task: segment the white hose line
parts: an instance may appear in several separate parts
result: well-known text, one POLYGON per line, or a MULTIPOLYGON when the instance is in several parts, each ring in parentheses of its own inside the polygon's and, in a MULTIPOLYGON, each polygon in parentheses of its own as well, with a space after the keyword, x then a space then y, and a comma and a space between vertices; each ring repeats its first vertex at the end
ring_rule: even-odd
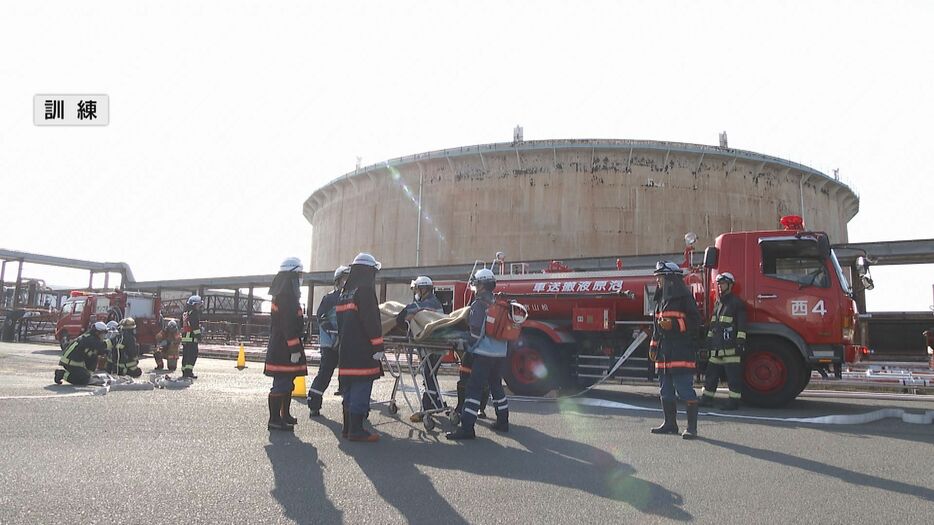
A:
MULTIPOLYGON (((792 417, 788 418, 761 416, 752 416, 714 412, 701 412, 701 414, 708 416, 763 421, 832 425, 854 425, 870 423, 888 418, 900 418, 903 422, 915 424, 934 424, 934 410, 928 410, 921 414, 911 413, 901 408, 885 408, 862 414, 852 414, 844 415, 840 414, 805 418, 792 417)), ((573 401, 579 405, 607 408, 613 408, 627 410, 661 412, 661 409, 644 407, 600 399, 585 398, 573 401)))

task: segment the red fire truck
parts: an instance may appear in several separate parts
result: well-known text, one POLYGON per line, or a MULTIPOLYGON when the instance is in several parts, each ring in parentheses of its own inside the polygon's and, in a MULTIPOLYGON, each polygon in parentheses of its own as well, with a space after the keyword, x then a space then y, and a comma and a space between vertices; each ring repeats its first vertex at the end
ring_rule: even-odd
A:
MULTIPOLYGON (((685 237, 689 244, 682 267, 705 321, 716 299, 715 276, 729 270, 738 280, 733 292, 747 304, 748 319, 746 352, 743 358, 745 381, 744 402, 759 406, 778 407, 795 398, 809 382, 812 370, 840 377, 842 363, 858 361, 869 350, 855 343, 858 314, 851 287, 825 233, 806 231, 800 217, 783 217, 784 230, 725 233, 716 238, 715 245, 707 248, 701 261, 694 261, 693 233, 685 237)), ((622 353, 641 332, 650 332, 654 307, 652 299, 656 286, 651 270, 627 270, 575 272, 555 261, 542 273, 504 272, 504 264, 492 264, 499 271, 496 292, 525 304, 529 312, 520 339, 511 349, 503 375, 513 393, 539 396, 557 387, 592 384, 606 375, 622 353)), ((647 339, 614 375, 655 379, 654 368, 647 358, 647 339)), ((436 282, 436 292, 449 309, 467 305, 471 296, 465 282, 436 282)), ((865 257, 853 268, 864 286, 871 287, 865 257)))
POLYGON ((161 306, 159 298, 152 294, 125 292, 96 293, 81 291, 72 291, 64 303, 56 327, 55 336, 64 350, 68 343, 85 331, 90 324, 98 321, 107 322, 111 320, 119 321, 125 317, 133 317, 137 325, 137 340, 141 347, 141 353, 149 352, 149 347, 155 343, 155 336, 161 328, 160 310, 161 306))

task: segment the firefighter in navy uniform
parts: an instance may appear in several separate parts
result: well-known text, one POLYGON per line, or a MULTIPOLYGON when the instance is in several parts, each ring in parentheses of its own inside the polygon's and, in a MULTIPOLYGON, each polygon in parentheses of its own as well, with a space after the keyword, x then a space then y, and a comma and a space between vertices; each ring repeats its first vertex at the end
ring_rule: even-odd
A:
POLYGON ((697 435, 698 400, 693 387, 693 379, 696 367, 697 345, 696 338, 701 319, 694 297, 684 282, 681 268, 671 261, 659 261, 654 272, 658 286, 654 297, 655 303, 654 327, 649 354, 651 360, 655 362, 660 381, 660 396, 665 420, 661 426, 651 429, 652 434, 677 434, 677 398, 681 399, 687 403, 687 428, 681 436, 685 439, 694 439, 697 435))
POLYGON ((351 270, 336 307, 339 337, 339 376, 347 381, 343 398, 343 435, 352 441, 374 442, 379 440, 379 436, 363 429, 363 422, 369 411, 372 382, 383 375, 381 360, 384 349, 380 313, 375 288, 375 276, 381 265, 373 256, 367 253, 359 253, 351 263, 351 270))
POLYGON ((194 379, 198 377, 192 373, 198 356, 198 345, 202 337, 202 333, 200 323, 200 314, 203 303, 202 298, 198 295, 193 295, 187 300, 185 310, 182 316, 182 376, 194 379))
MULTIPOLYGON (((410 284, 414 294, 414 300, 399 313, 396 319, 397 326, 403 329, 407 329, 407 322, 414 318, 416 313, 424 310, 443 313, 443 306, 435 294, 432 280, 426 276, 419 276, 410 284)), ((439 386, 433 372, 442 356, 434 353, 428 353, 421 365, 425 389, 421 402, 423 411, 444 408, 444 403, 439 393, 439 386)), ((422 422, 424 417, 423 413, 415 413, 410 418, 411 422, 422 422)))
POLYGON ((729 396, 722 410, 735 410, 739 408, 743 385, 741 358, 745 348, 746 336, 746 304, 731 292, 736 283, 734 277, 729 271, 718 275, 716 279, 718 290, 718 299, 714 307, 707 336, 706 350, 709 354, 709 360, 705 374, 705 382, 700 406, 708 407, 712 406, 720 379, 725 373, 729 389, 729 396))
POLYGON ((502 382, 501 370, 507 354, 507 341, 494 339, 486 334, 487 310, 494 303, 493 291, 496 285, 495 275, 488 269, 481 269, 476 272, 472 280, 476 288, 476 297, 470 308, 468 324, 471 343, 467 353, 473 354, 472 368, 467 385, 460 426, 457 430, 446 434, 446 438, 452 440, 475 439, 474 427, 481 405, 481 397, 484 393, 484 387, 488 385, 496 414, 496 422, 491 425, 491 429, 502 432, 508 432, 508 403, 502 382))
POLYGON ((268 430, 292 430, 297 421, 290 413, 290 407, 295 377, 307 375, 307 364, 302 337, 304 333, 304 313, 300 304, 300 282, 303 269, 301 261, 294 256, 284 260, 269 290, 272 300, 270 323, 270 335, 265 359, 264 374, 273 378, 273 384, 268 396, 269 418, 267 426, 268 430))
POLYGON ((98 360, 98 355, 104 355, 114 347, 112 341, 106 338, 108 331, 107 326, 102 322, 94 322, 86 332, 78 337, 68 345, 64 351, 59 363, 63 368, 55 370, 54 379, 55 384, 62 384, 63 380, 75 385, 88 385, 98 360))
POLYGON ((319 342, 321 357, 318 371, 308 391, 307 402, 310 412, 310 417, 319 417, 324 393, 330 382, 338 363, 338 330, 336 312, 335 308, 339 301, 342 288, 350 272, 350 267, 341 265, 334 271, 334 290, 324 296, 319 304, 316 314, 319 330, 319 342))
POLYGON ((119 376, 127 375, 134 378, 142 376, 142 371, 139 367, 139 346, 136 337, 136 324, 134 318, 128 317, 119 322, 120 333, 115 340, 115 347, 108 356, 107 365, 107 371, 110 373, 115 373, 119 376))

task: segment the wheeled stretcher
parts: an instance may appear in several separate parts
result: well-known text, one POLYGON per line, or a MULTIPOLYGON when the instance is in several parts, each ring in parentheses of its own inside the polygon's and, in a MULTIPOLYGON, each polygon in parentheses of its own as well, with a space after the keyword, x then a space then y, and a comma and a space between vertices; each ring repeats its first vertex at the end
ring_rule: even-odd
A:
POLYGON ((443 363, 441 358, 452 351, 462 352, 466 349, 467 341, 466 332, 463 337, 428 338, 417 341, 405 336, 384 336, 384 366, 394 381, 389 400, 385 402, 391 415, 399 412, 398 395, 401 391, 403 401, 413 415, 421 415, 424 428, 430 432, 436 425, 436 416, 443 415, 449 418, 453 426, 457 425, 458 415, 454 413, 454 408, 446 406, 440 391, 430 397, 433 406, 427 409, 422 408, 422 399, 426 391, 422 383, 431 384, 425 379, 426 373, 436 378, 443 363), (437 359, 428 359, 433 354, 437 359))

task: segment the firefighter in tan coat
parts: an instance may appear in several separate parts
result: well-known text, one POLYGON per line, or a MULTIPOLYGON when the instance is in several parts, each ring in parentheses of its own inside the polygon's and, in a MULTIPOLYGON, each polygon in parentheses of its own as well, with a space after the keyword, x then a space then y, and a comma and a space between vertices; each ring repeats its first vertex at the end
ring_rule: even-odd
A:
POLYGON ((172 372, 176 371, 181 341, 181 336, 176 320, 169 321, 164 329, 157 333, 156 337, 157 347, 153 354, 156 364, 155 370, 160 371, 164 369, 163 357, 167 363, 167 371, 172 372))

